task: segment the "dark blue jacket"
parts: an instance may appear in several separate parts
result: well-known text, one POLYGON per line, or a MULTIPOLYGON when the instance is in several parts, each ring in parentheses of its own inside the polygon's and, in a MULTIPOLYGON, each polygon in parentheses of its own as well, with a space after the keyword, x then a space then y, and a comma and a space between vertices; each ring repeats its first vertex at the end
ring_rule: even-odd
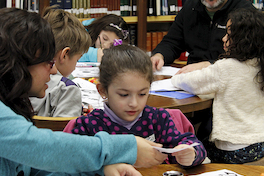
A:
POLYGON ((215 13, 212 21, 204 7, 200 0, 187 0, 184 5, 182 9, 178 14, 169 30, 168 34, 164 37, 160 44, 153 50, 152 54, 161 53, 164 57, 165 64, 171 64, 175 59, 179 58, 180 54, 185 51, 189 52, 188 64, 195 63, 203 61, 208 61, 212 63, 218 59, 219 54, 224 53, 222 39, 226 32, 226 26, 228 14, 233 10, 239 8, 254 8, 251 2, 247 0, 228 0, 226 4, 219 10, 215 13))

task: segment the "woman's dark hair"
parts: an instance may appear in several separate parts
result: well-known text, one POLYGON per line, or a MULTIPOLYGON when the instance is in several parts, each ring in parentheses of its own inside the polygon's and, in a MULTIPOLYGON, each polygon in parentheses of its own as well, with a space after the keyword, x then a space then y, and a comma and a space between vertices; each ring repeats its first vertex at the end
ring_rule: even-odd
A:
POLYGON ((55 52, 55 41, 49 24, 36 13, 14 8, 2 8, 0 11, 0 99, 5 105, 10 107, 15 112, 25 117, 26 119, 31 120, 33 114, 33 110, 28 95, 30 89, 32 84, 32 78, 27 66, 29 66, 50 61, 53 59, 55 52), (38 50, 38 58, 36 55, 38 50))
POLYGON ((230 13, 228 18, 231 22, 230 28, 231 32, 228 36, 229 43, 230 43, 228 47, 228 51, 220 56, 220 58, 234 58, 240 61, 244 61, 256 58, 258 58, 258 64, 260 67, 260 72, 256 75, 256 79, 261 85, 261 90, 264 90, 264 84, 263 80, 264 76, 264 15, 262 12, 255 9, 248 8, 246 9, 239 9, 235 10, 230 13))
POLYGON ((129 43, 128 28, 127 24, 123 19, 121 16, 118 16, 113 14, 110 14, 106 15, 93 21, 90 25, 84 27, 89 31, 89 33, 92 39, 92 45, 94 45, 99 35, 102 30, 106 31, 110 31, 115 33, 119 38, 123 40, 126 44, 129 43), (127 33, 125 34, 124 32, 126 31, 127 33), (112 24, 114 25, 109 25, 112 24), (117 27, 114 27, 115 26, 117 27))
POLYGON ((105 90, 107 91, 109 86, 116 77, 120 74, 125 73, 129 71, 131 71, 139 73, 146 77, 146 78, 150 83, 151 84, 153 80, 153 76, 152 65, 150 58, 145 52, 138 48, 134 46, 128 45, 122 44, 124 45, 112 46, 112 47, 108 49, 104 49, 104 53, 100 66, 99 65, 100 73, 99 80, 105 90))

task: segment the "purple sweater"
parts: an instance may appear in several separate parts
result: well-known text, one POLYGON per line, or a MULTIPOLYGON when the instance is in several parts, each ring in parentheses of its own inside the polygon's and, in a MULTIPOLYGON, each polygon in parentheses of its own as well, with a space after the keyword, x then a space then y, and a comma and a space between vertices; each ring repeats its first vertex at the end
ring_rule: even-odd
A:
MULTIPOLYGON (((186 133, 182 134, 177 130, 173 121, 168 112, 162 108, 158 109, 154 107, 146 106, 143 111, 142 115, 130 130, 110 120, 110 118, 106 115, 104 111, 100 109, 96 109, 86 116, 82 116, 76 119, 76 125, 72 132, 72 133, 77 134, 93 136, 100 131, 105 131, 111 134, 133 134, 155 142, 163 144, 163 148, 172 148, 180 144, 187 144, 189 145, 195 142, 200 143, 200 145, 194 147, 196 150, 197 155, 195 160, 192 165, 193 166, 200 164, 205 159, 206 155, 206 151, 203 145, 196 137, 193 133, 186 133)), ((174 156, 169 155, 169 162, 172 163, 177 163, 177 162, 174 156)))

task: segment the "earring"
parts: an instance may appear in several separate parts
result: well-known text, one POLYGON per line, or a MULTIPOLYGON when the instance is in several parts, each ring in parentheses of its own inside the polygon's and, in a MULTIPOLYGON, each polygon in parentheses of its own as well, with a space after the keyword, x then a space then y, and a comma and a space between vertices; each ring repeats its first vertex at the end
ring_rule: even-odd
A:
POLYGON ((103 96, 102 95, 103 101, 104 102, 105 102, 109 99, 107 97, 103 96))

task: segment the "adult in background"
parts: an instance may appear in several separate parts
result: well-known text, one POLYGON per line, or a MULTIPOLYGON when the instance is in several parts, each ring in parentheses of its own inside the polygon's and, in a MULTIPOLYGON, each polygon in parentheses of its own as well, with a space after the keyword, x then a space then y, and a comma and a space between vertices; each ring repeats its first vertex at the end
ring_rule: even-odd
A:
POLYGON ((255 8, 249 0, 187 0, 182 9, 178 14, 168 32, 168 33, 153 51, 151 59, 154 69, 160 70, 164 64, 172 64, 175 59, 179 58, 180 54, 186 51, 189 53, 187 65, 181 69, 178 73, 184 73, 203 68, 208 66, 216 60, 220 54, 224 52, 222 38, 225 34, 226 30, 225 24, 227 23, 227 15, 233 10, 239 8, 255 8))

